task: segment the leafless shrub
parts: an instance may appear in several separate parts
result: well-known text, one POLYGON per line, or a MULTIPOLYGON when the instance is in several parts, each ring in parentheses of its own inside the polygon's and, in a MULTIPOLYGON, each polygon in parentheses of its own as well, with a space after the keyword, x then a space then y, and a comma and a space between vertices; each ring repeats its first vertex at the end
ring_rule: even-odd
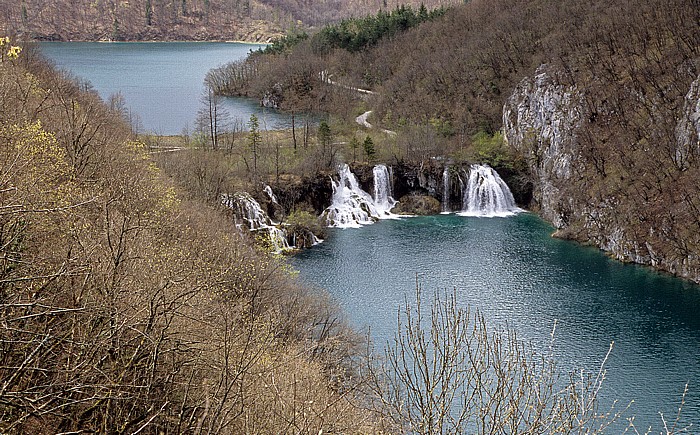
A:
POLYGON ((490 330, 482 314, 460 307, 454 294, 437 295, 427 311, 423 305, 423 296, 418 288, 413 305, 407 301, 398 314, 398 330, 392 343, 387 347, 383 363, 376 367, 369 364, 367 371, 377 398, 375 409, 388 416, 394 424, 393 430, 409 433, 433 434, 460 433, 508 434, 561 433, 601 434, 622 415, 613 407, 607 411, 600 411, 598 398, 605 378, 606 355, 598 372, 591 374, 582 371, 565 380, 561 378, 552 356, 539 353, 530 345, 519 340, 513 329, 490 330))

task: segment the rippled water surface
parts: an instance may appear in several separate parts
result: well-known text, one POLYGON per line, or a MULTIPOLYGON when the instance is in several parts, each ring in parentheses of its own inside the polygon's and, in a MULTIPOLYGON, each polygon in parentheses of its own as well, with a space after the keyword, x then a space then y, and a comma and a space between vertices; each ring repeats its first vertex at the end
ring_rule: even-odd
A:
MULTIPOLYGON (((245 58, 251 50, 257 50, 262 45, 238 43, 183 42, 115 43, 82 42, 46 42, 38 44, 43 53, 58 66, 89 82, 104 100, 119 92, 125 97, 127 106, 139 116, 146 131, 162 134, 180 134, 186 126, 191 132, 194 127, 197 111, 202 107, 201 96, 204 89, 203 79, 209 70, 232 61, 245 58)), ((260 119, 262 127, 271 129, 288 124, 288 117, 277 112, 261 108, 258 102, 250 99, 228 98, 223 104, 229 113, 232 122, 239 120, 243 124, 249 120, 251 114, 255 113, 260 119)))
POLYGON ((628 416, 634 414, 639 428, 652 424, 660 429, 659 410, 667 416, 675 415, 686 381, 690 389, 684 409, 685 422, 694 422, 692 433, 700 433, 700 287, 636 266, 622 264, 607 257, 597 250, 550 237, 552 228, 535 216, 526 213, 509 218, 471 218, 449 215, 389 220, 357 229, 332 230, 326 242, 294 257, 292 262, 307 282, 326 288, 339 302, 355 327, 369 327, 376 343, 385 343, 396 330, 396 311, 406 296, 412 297, 417 277, 425 292, 455 288, 461 303, 481 310, 492 326, 511 325, 524 338, 543 348, 548 345, 553 323, 557 321, 556 352, 560 367, 568 371, 579 367, 596 371, 613 340, 614 349, 609 360, 604 404, 617 398, 623 406, 633 400, 628 416))

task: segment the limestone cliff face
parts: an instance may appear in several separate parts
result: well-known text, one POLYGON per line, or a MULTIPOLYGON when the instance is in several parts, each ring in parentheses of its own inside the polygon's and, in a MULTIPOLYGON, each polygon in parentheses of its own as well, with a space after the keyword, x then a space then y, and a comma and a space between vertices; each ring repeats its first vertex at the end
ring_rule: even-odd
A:
POLYGON ((689 180, 697 169, 700 152, 700 76, 693 82, 677 115, 678 122, 670 144, 641 149, 642 142, 630 144, 624 141, 625 137, 613 137, 611 148, 618 146, 618 154, 590 146, 590 126, 600 114, 588 110, 591 99, 575 87, 562 85, 548 66, 541 66, 534 75, 521 81, 505 104, 503 115, 504 135, 509 144, 527 159, 534 187, 532 208, 557 228, 556 235, 597 246, 618 260, 648 265, 700 283, 700 262, 697 223, 699 218, 697 210, 693 211, 693 196, 697 197, 697 184, 689 180), (607 167, 600 173, 591 168, 598 157, 605 161, 607 167), (610 163, 627 155, 627 161, 610 163), (638 162, 642 154, 647 161, 638 162))
POLYGON ((503 121, 506 140, 522 154, 528 162, 535 181, 533 196, 534 204, 541 214, 558 229, 566 227, 571 207, 571 201, 562 195, 562 189, 570 183, 578 151, 576 131, 581 121, 581 109, 580 98, 575 89, 560 85, 547 71, 547 66, 539 67, 534 78, 525 79, 516 87, 504 108, 503 121))

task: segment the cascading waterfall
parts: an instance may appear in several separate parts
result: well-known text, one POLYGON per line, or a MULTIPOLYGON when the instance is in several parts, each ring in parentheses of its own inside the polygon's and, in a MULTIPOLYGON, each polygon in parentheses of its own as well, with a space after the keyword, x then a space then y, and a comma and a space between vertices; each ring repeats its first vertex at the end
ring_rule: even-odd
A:
POLYGON ((463 194, 463 203, 462 210, 458 215, 467 216, 490 217, 503 217, 510 216, 522 211, 521 209, 516 206, 515 201, 511 192, 507 185, 493 169, 487 165, 471 165, 467 184, 463 194))
POLYGON ((378 165, 373 168, 374 182, 374 200, 375 206, 380 214, 387 214, 396 205, 396 201, 392 197, 391 178, 389 171, 385 165, 378 165))
POLYGON ((445 166, 443 173, 443 194, 441 207, 443 215, 451 212, 449 204, 450 198, 450 176, 449 167, 445 166))
POLYGON ((272 221, 262 208, 259 203, 246 192, 241 192, 230 195, 222 195, 222 203, 226 206, 234 210, 234 215, 236 219, 241 219, 243 223, 236 222, 236 226, 240 228, 244 225, 249 231, 265 231, 269 234, 269 238, 272 248, 275 253, 280 253, 292 249, 287 240, 287 234, 285 230, 276 226, 277 224, 272 221))
POLYGON ((222 195, 222 201, 224 205, 234 210, 234 215, 236 220, 241 219, 243 223, 236 222, 237 227, 244 225, 251 231, 269 227, 272 223, 270 219, 258 202, 245 192, 240 192, 229 195, 222 195))
POLYGON ((396 216, 390 213, 390 209, 397 203, 391 196, 390 179, 386 166, 378 165, 374 169, 375 198, 360 188, 355 176, 351 171, 348 165, 344 163, 338 171, 339 178, 338 182, 331 180, 333 189, 332 204, 324 212, 328 227, 355 228, 373 223, 380 219, 395 218, 396 216))

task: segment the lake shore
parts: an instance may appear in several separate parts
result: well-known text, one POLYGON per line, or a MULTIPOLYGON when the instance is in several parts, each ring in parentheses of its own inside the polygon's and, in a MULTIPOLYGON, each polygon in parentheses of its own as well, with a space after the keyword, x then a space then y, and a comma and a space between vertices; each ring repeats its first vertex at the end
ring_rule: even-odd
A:
POLYGON ((214 38, 206 39, 192 39, 176 38, 154 39, 123 39, 115 40, 106 38, 96 39, 52 39, 39 36, 28 39, 29 42, 42 43, 60 42, 91 43, 229 43, 246 44, 269 45, 276 38, 280 35, 269 35, 265 40, 253 39, 246 40, 242 39, 230 39, 225 38, 221 39, 214 38))

